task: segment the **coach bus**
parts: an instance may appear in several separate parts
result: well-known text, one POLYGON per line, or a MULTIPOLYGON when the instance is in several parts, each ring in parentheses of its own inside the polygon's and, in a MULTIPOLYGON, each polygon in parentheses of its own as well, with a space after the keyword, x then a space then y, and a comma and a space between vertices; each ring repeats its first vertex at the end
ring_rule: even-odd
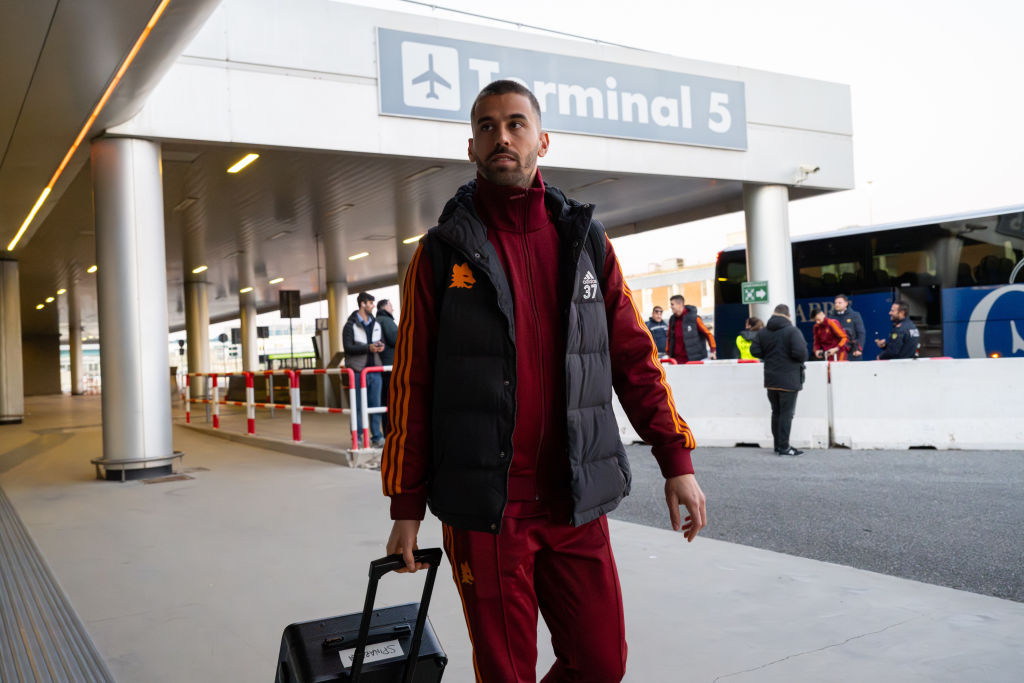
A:
MULTIPOLYGON (((836 294, 848 294, 852 308, 862 314, 866 330, 864 359, 875 359, 879 352, 872 339, 886 336, 891 326, 888 313, 893 300, 905 301, 921 334, 919 356, 982 357, 1024 357, 1024 205, 991 211, 961 214, 924 220, 845 229, 831 233, 793 238, 792 247, 795 300, 794 322, 804 333, 810 347, 813 310, 819 308, 832 315, 836 294)), ((737 245, 720 252, 716 268, 714 330, 720 357, 735 355, 735 339, 748 316, 748 306, 741 303, 741 283, 747 280, 746 247, 737 245)))

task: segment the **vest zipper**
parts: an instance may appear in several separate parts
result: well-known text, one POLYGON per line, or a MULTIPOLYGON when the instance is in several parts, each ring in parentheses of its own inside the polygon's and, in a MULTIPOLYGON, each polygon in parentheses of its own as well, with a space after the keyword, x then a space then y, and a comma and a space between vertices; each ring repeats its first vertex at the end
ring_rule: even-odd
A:
MULTIPOLYGON (((543 351, 542 342, 538 335, 536 352, 539 363, 539 381, 541 401, 541 406, 538 437, 534 461, 534 474, 536 486, 545 431, 546 405, 545 369, 543 365, 543 351)), ((532 263, 529 257, 529 251, 527 247, 529 206, 525 201, 523 206, 522 229, 520 236, 521 249, 526 266, 528 281, 533 283, 533 274, 532 263)), ((531 286, 530 291, 530 306, 533 314, 535 330, 540 330, 541 326, 536 299, 536 290, 531 286)))

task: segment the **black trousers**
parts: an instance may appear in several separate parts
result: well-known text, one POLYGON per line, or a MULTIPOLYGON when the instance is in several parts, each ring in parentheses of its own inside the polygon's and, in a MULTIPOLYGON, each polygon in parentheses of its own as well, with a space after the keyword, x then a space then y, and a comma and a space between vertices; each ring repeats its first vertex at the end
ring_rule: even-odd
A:
POLYGON ((792 421, 794 415, 798 392, 768 389, 767 392, 772 411, 771 420, 771 428, 774 441, 774 447, 776 451, 782 451, 790 448, 789 440, 792 421))

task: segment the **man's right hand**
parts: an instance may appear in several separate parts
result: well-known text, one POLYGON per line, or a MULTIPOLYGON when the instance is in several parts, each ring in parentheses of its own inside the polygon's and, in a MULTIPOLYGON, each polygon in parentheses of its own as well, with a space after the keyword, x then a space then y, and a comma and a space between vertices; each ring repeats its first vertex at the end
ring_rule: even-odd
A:
POLYGON ((413 572, 430 567, 428 563, 418 563, 414 561, 413 551, 418 549, 417 538, 421 520, 395 520, 386 547, 387 554, 402 554, 406 567, 396 571, 399 573, 413 572))

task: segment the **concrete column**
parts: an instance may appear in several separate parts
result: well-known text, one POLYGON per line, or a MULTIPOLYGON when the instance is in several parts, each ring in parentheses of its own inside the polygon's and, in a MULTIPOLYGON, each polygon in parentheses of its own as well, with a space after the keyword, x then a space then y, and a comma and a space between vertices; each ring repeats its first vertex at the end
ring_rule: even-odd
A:
POLYGON ((404 240, 417 236, 427 229, 423 226, 431 224, 422 220, 421 215, 426 208, 409 198, 417 195, 407 187, 403 187, 395 194, 396 222, 396 247, 397 281, 399 289, 399 299, 396 303, 396 309, 401 307, 401 293, 410 263, 419 245, 418 241, 405 245, 404 240))
MULTIPOLYGON (((186 323, 186 339, 188 372, 209 372, 211 368, 210 363, 210 346, 208 294, 208 286, 206 272, 192 273, 198 266, 208 266, 205 247, 205 233, 203 224, 189 224, 184 231, 183 252, 184 296, 186 323)), ((193 382, 191 395, 204 397, 208 394, 203 388, 205 384, 197 385, 193 382)))
POLYGON ((81 319, 78 282, 74 281, 69 283, 67 294, 68 318, 68 330, 71 386, 71 394, 74 396, 83 395, 82 340, 81 319))
POLYGON ((750 315, 766 321, 777 304, 784 303, 795 313, 795 303, 792 256, 788 219, 788 187, 783 185, 761 185, 745 184, 743 196, 746 225, 747 259, 748 281, 768 281, 769 303, 750 305, 750 315))
MULTIPOLYGON (((250 372, 255 372, 259 370, 257 347, 257 325, 256 290, 245 293, 239 292, 239 304, 243 371, 250 372)), ((256 286, 255 279, 252 247, 250 245, 239 252, 237 265, 239 290, 256 286)))
POLYGON ((250 372, 255 372, 259 370, 257 347, 257 310, 252 293, 240 295, 240 317, 242 352, 242 361, 243 371, 250 372))
POLYGON ((18 263, 12 260, 0 260, 0 424, 21 423, 24 415, 24 378, 22 348, 20 285, 18 263))
MULTIPOLYGON (((186 280, 185 285, 186 341, 188 372, 210 372, 210 363, 209 315, 207 288, 206 280, 186 280)), ((187 266, 186 270, 192 269, 187 266)))
POLYGON ((328 326, 331 351, 325 356, 329 360, 335 353, 343 350, 342 333, 347 316, 347 299, 349 294, 347 282, 347 255, 344 232, 340 229, 327 231, 324 236, 325 250, 325 268, 327 284, 328 318, 328 326))
POLYGON ((174 455, 171 430, 170 385, 166 353, 168 326, 164 229, 160 145, 146 140, 102 137, 91 144, 91 164, 95 217, 102 390, 103 456, 95 462, 104 466, 109 479, 131 478, 169 472, 174 455))

